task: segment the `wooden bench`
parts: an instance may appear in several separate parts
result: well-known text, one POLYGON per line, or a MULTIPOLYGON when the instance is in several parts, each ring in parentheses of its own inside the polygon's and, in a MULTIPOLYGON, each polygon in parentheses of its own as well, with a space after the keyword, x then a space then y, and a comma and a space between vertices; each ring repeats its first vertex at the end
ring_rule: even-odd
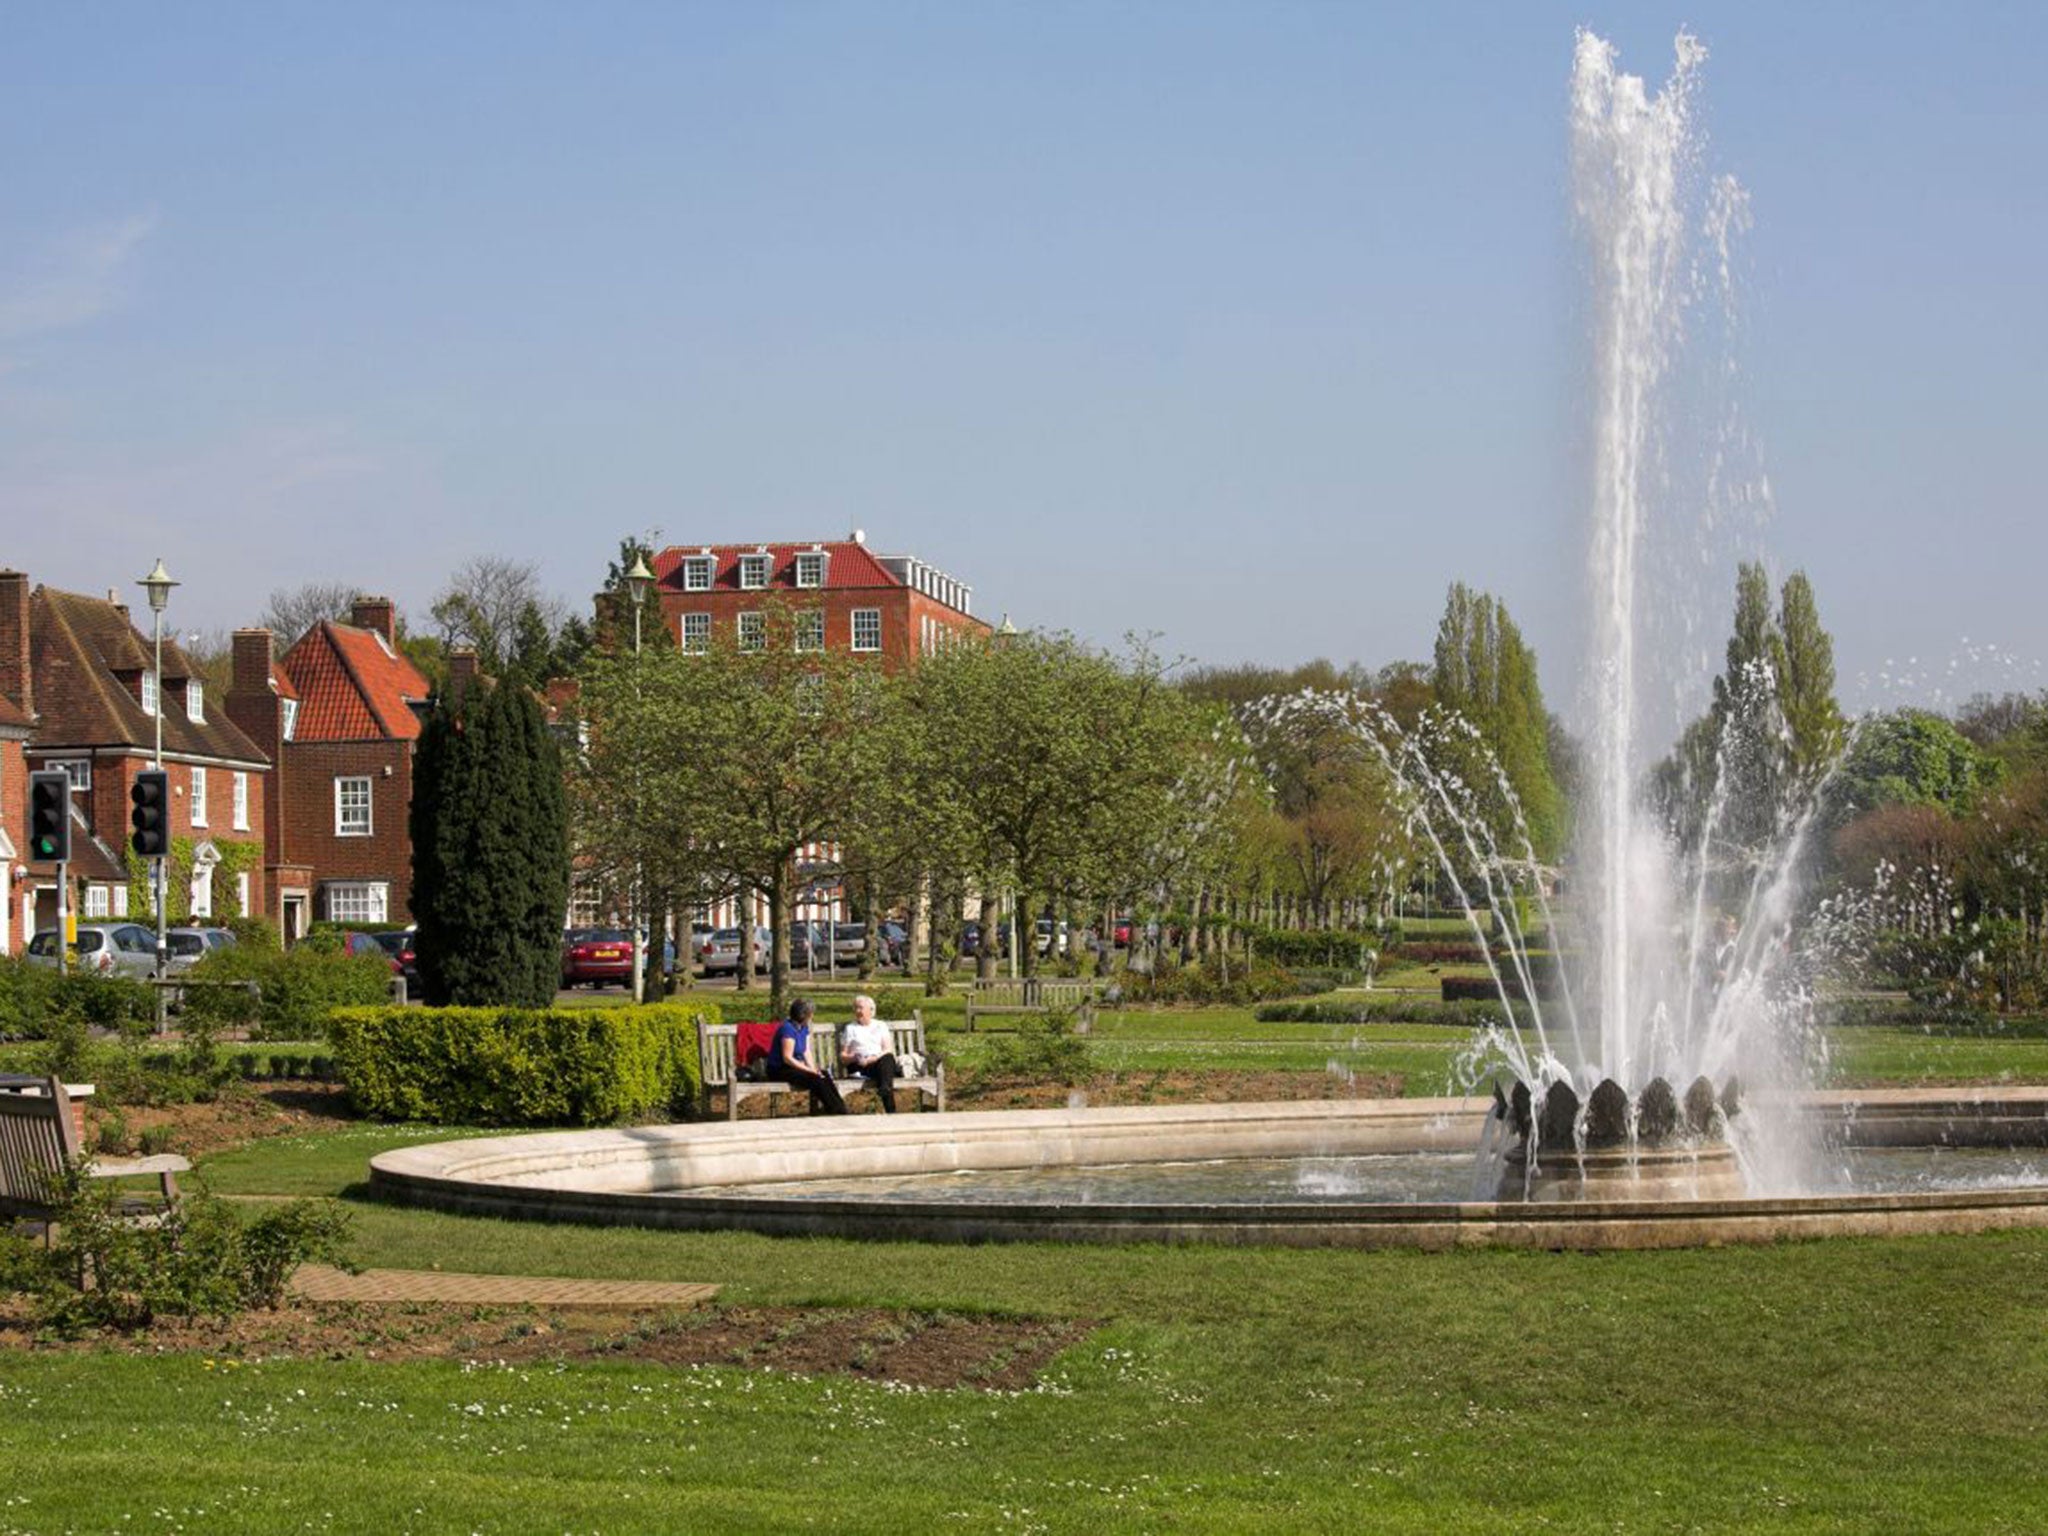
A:
POLYGON ((158 1182, 158 1198, 123 1211, 131 1219, 145 1222, 159 1219, 177 1200, 176 1174, 189 1171, 191 1164, 181 1156, 166 1154, 127 1159, 89 1158, 84 1152, 65 1089, 57 1079, 9 1079, 0 1085, 0 1217, 41 1222, 46 1242, 63 1193, 65 1170, 75 1168, 91 1179, 154 1176, 158 1182))
POLYGON ((1036 1016, 1055 1009, 1074 1012, 1075 1028, 1078 1033, 1088 1033, 1094 1024, 1094 1000, 1102 984, 1099 979, 1034 977, 1015 979, 976 979, 965 1001, 965 1029, 976 1030, 978 1020, 990 1018, 1014 1018, 1036 1016))
MULTIPOLYGON (((704 1115, 711 1115, 714 1092, 725 1094, 727 1120, 737 1120, 739 1105, 749 1098, 807 1091, 782 1081, 737 1079, 733 1060, 738 1024, 707 1024, 700 1018, 697 1025, 704 1115)), ((927 1097, 940 1112, 945 1109, 944 1064, 930 1061, 920 1012, 907 1021, 884 1021, 891 1032, 893 1050, 900 1061, 913 1053, 927 1062, 924 1074, 899 1076, 897 1087, 917 1090, 921 1109, 927 1097)), ((807 1061, 815 1068, 831 1074, 842 1096, 873 1087, 864 1076, 841 1076, 836 1026, 813 1024, 807 1061)))

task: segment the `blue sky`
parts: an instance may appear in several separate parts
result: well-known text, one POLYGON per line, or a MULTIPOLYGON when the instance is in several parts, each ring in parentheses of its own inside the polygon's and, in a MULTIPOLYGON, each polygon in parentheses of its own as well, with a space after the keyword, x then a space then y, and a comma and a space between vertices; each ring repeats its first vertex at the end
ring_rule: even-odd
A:
MULTIPOLYGON (((388 592, 418 619, 452 567, 481 552, 534 560, 564 598, 587 597, 622 533, 658 529, 668 542, 867 533, 877 548, 918 553, 974 585, 977 610, 1113 642, 1130 629, 1204 662, 1425 658, 1451 580, 1498 591, 1538 648, 1552 705, 1570 709, 1579 664, 1587 402, 1584 283, 1569 221, 1565 100, 1576 24, 1612 38, 1627 69, 1661 81, 1681 22, 1705 39, 1705 161, 1750 189, 1735 395, 1774 489, 1775 512, 1751 551, 1812 574, 1850 703, 1895 702, 1877 676, 1910 673, 1919 698, 2048 683, 2048 538, 2038 449, 2047 408, 2048 11, 2036 6, 1201 5, 1159 4, 9 5, 0 58, 0 495, 8 509, 0 561, 75 590, 131 584, 160 553, 180 579, 174 621, 201 630, 252 620, 272 588, 320 578, 388 592)), ((1717 565, 1681 594, 1721 634, 1733 586, 1717 565)))

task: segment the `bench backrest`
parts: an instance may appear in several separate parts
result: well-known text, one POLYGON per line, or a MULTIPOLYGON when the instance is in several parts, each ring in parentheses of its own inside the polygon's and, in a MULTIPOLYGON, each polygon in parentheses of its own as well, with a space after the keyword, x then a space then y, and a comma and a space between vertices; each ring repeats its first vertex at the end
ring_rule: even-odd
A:
MULTIPOLYGON (((708 1024, 699 1019, 698 1026, 701 1076, 706 1086, 731 1084, 734 1073, 734 1053, 738 1024, 708 1024)), ((807 1061, 818 1070, 836 1073, 839 1069, 837 1026, 813 1025, 807 1061)), ((899 1059, 910 1052, 924 1057, 927 1053, 921 1013, 914 1011, 910 1021, 883 1021, 891 1030, 892 1046, 899 1059)))
POLYGON ((984 1006, 1009 1006, 1063 1008, 1077 1007, 1093 1000, 1098 985, 1091 980, 1071 978, 1021 978, 1017 979, 976 979, 971 1001, 984 1006))
POLYGON ((67 1094, 58 1080, 40 1078, 34 1086, 0 1091, 0 1211, 19 1213, 46 1210, 59 1196, 62 1171, 81 1156, 67 1094))

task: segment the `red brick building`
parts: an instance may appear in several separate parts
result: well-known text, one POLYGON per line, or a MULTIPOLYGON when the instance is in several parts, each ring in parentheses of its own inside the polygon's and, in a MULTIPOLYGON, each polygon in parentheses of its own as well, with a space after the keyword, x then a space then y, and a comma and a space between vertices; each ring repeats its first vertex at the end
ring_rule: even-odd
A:
POLYGON ((670 546, 652 560, 663 617, 684 651, 708 645, 713 633, 734 638, 744 645, 768 602, 779 602, 798 615, 798 647, 874 655, 891 671, 914 664, 916 659, 961 636, 988 633, 989 625, 971 615, 972 588, 913 556, 882 556, 870 551, 858 529, 843 541, 670 546))
POLYGON ((387 597, 362 597, 354 603, 351 625, 323 620, 300 637, 272 669, 274 685, 262 682, 267 660, 248 631, 237 635, 237 706, 256 726, 273 720, 284 769, 274 832, 280 860, 307 882, 308 918, 345 922, 403 922, 409 918, 411 859, 409 828, 415 750, 430 697, 430 683, 397 647, 394 606, 387 597))
MULTIPOLYGON (((159 674, 150 637, 139 631, 117 593, 99 598, 30 586, 22 572, 0 571, 0 691, 31 723, 25 751, 29 771, 64 767, 73 783, 71 908, 82 920, 150 916, 150 895, 125 862, 131 787, 136 774, 150 768, 159 729, 172 795, 170 824, 179 882, 168 903, 174 919, 217 920, 267 909, 261 845, 271 761, 205 694, 202 676, 173 640, 163 642, 159 674)), ((55 865, 17 862, 28 890, 10 893, 10 911, 27 931, 54 925, 58 908, 55 865)), ((24 823, 9 798, 10 832, 24 823)))
POLYGON ((31 734, 31 719, 15 698, 17 691, 26 693, 28 674, 27 636, 25 626, 20 632, 20 645, 8 655, 0 656, 0 954, 13 954, 23 949, 34 931, 22 925, 32 914, 32 906, 18 914, 14 895, 16 884, 27 875, 14 837, 25 834, 27 814, 26 773, 26 744, 31 734))

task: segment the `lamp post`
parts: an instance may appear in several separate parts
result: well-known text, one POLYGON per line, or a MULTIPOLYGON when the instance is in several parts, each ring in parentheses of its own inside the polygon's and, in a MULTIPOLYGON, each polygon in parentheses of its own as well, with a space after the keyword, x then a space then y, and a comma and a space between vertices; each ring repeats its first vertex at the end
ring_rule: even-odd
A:
MULTIPOLYGON (((159 556, 153 570, 137 583, 145 588, 153 619, 154 743, 152 767, 159 772, 164 770, 162 754, 164 694, 161 668, 163 616, 172 588, 180 583, 171 578, 159 556)), ((168 853, 170 828, 169 805, 165 806, 165 853, 154 859, 153 884, 155 904, 155 939, 156 1025, 160 1031, 165 1024, 165 998, 164 982, 167 968, 166 905, 165 866, 168 853)))
MULTIPOLYGON (((636 767, 633 815, 633 832, 635 857, 632 896, 632 993, 636 1003, 645 1002, 645 948, 643 938, 642 887, 643 875, 639 844, 640 830, 638 815, 636 767)), ((654 574, 647 566, 642 553, 636 551, 635 561, 625 576, 633 607, 633 622, 636 690, 642 647, 642 608, 645 596, 654 579, 654 574)))

